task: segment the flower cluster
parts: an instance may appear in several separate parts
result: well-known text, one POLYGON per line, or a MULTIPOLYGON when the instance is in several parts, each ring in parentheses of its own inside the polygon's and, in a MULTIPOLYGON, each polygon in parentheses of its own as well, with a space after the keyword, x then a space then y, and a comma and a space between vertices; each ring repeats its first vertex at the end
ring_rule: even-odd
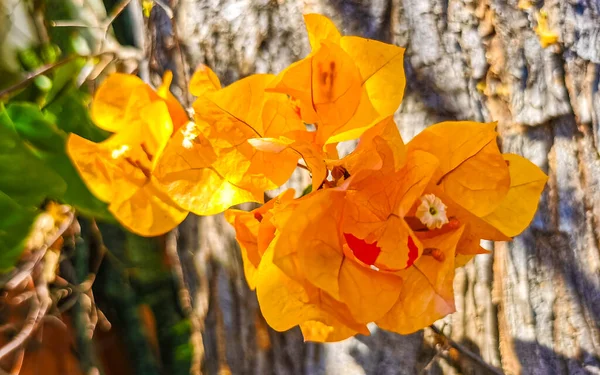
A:
POLYGON ((235 229, 249 286, 256 291, 263 315, 271 327, 280 331, 299 325, 307 341, 337 341, 359 333, 368 334, 366 324, 372 322, 385 329, 401 333, 411 333, 454 311, 453 284, 454 269, 485 250, 480 247, 481 239, 505 241, 520 233, 532 219, 547 178, 535 165, 520 156, 500 153, 494 124, 447 122, 430 126, 405 145, 392 118, 402 99, 405 84, 402 48, 358 37, 341 36, 331 21, 321 15, 305 15, 312 52, 277 75, 255 74, 223 88, 213 71, 203 66, 193 75, 189 90, 196 98, 192 122, 165 89, 169 79, 156 93, 130 76, 112 76, 96 95, 93 115, 99 126, 116 133, 100 145, 73 135, 69 141, 69 153, 91 190, 108 203, 116 218, 133 231, 145 235, 161 234, 178 224, 189 211, 203 216, 222 212, 235 229), (263 202, 265 192, 283 185, 299 164, 312 174, 312 191, 298 199, 290 189, 251 212, 228 208, 243 202, 263 202), (355 151, 340 159, 336 147, 339 142, 360 139, 355 151))

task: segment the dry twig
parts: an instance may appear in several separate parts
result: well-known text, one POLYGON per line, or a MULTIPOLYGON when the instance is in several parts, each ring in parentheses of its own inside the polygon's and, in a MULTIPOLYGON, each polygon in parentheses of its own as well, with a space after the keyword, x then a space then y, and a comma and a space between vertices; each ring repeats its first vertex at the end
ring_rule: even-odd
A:
POLYGON ((479 356, 467 348, 448 337, 438 328, 433 324, 428 327, 433 331, 433 332, 444 339, 445 343, 451 347, 455 349, 460 353, 487 370, 492 373, 498 375, 503 375, 503 372, 499 369, 491 365, 486 362, 479 356))

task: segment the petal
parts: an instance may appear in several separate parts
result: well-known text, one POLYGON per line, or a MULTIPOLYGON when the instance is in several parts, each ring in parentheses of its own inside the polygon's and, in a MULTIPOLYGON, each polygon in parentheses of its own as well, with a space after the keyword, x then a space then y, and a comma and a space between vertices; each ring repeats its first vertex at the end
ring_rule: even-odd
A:
POLYGON ((188 89, 190 93, 194 96, 199 97, 207 93, 210 93, 215 91, 221 89, 221 84, 216 74, 207 66, 203 64, 199 64, 190 80, 188 89))
POLYGON ((349 56, 338 45, 325 41, 318 50, 304 59, 292 65, 278 75, 277 79, 272 83, 270 91, 285 93, 299 101, 302 118, 307 123, 318 122, 317 142, 322 144, 339 128, 343 126, 351 119, 359 104, 362 94, 360 73, 349 56))
POLYGON ((146 90, 147 85, 142 80, 136 76, 127 74, 115 73, 107 77, 96 91, 91 108, 91 116, 97 126, 105 130, 112 132, 117 132, 126 124, 121 120, 125 118, 125 113, 127 109, 130 98, 135 90, 146 90))
POLYGON ((406 162, 406 153, 405 146, 392 116, 390 116, 380 122, 373 127, 362 134, 355 150, 344 158, 328 164, 333 165, 342 165, 352 176, 361 170, 368 169, 377 169, 381 167, 383 163, 383 159, 377 150, 376 138, 388 145, 393 157, 393 165, 392 170, 397 170, 406 162))
POLYGON ((474 214, 481 217, 490 213, 497 207, 507 194, 510 183, 509 171, 497 147, 496 140, 495 124, 483 124, 471 122, 444 122, 432 126, 426 129, 414 138, 408 145, 409 150, 418 149, 433 153, 440 161, 440 172, 435 178, 437 182, 452 199, 474 214))
POLYGON ((318 49, 322 41, 326 40, 338 44, 341 36, 333 22, 323 15, 317 14, 305 14, 304 19, 306 26, 311 47, 314 50, 318 49))
POLYGON ((415 262, 414 266, 403 272, 404 284, 399 299, 389 312, 382 318, 376 321, 377 325, 384 329, 403 334, 409 334, 425 327, 448 314, 455 312, 453 288, 455 249, 463 229, 459 229, 430 239, 423 239, 424 247, 439 250, 437 259, 432 256, 423 256, 415 262))
POLYGON ((257 296, 261 311, 268 324, 276 331, 285 331, 303 322, 313 320, 320 320, 323 314, 321 309, 314 304, 310 303, 310 296, 302 285, 284 274, 273 262, 273 247, 269 247, 261 260, 256 278, 256 284, 257 296))
POLYGON ((178 129, 189 121, 189 118, 186 112, 179 102, 172 94, 170 91, 170 88, 173 77, 172 71, 167 70, 164 74, 162 83, 157 89, 157 93, 160 98, 162 98, 166 105, 167 105, 168 111, 172 121, 174 130, 178 129))
POLYGON ((317 190, 325 179, 327 174, 327 170, 323 155, 314 143, 302 141, 296 141, 283 137, 279 138, 255 138, 248 141, 255 149, 269 153, 279 154, 286 150, 292 150, 305 160, 306 165, 312 176, 312 182, 313 190, 317 190))
POLYGON ((67 151, 70 158, 86 185, 94 195, 104 202, 108 202, 112 200, 115 195, 122 193, 127 194, 145 183, 146 177, 136 168, 120 159, 116 159, 112 157, 112 150, 118 147, 114 136, 101 143, 94 143, 75 134, 70 134, 67 143, 67 151), (121 192, 114 187, 118 181, 123 190, 125 191, 121 192))
POLYGON ((255 150, 247 141, 251 138, 261 137, 264 130, 262 112, 265 101, 273 98, 275 94, 266 94, 263 89, 273 77, 269 75, 254 75, 237 82, 221 90, 205 95, 197 100, 194 106, 196 110, 197 125, 200 132, 210 141, 217 156, 212 167, 229 182, 242 188, 249 190, 263 191, 273 189, 285 183, 295 169, 298 158, 296 154, 290 150, 278 155, 255 150))
POLYGON ((340 43, 343 50, 353 59, 361 74, 363 86, 366 90, 371 103, 375 109, 381 116, 386 117, 394 114, 402 100, 406 83, 403 58, 405 49, 397 46, 365 38, 347 36, 341 38, 340 43))
POLYGON ((243 189, 228 181, 225 176, 218 172, 213 165, 217 159, 217 155, 209 141, 201 134, 191 142, 191 148, 183 148, 184 137, 181 129, 174 137, 170 139, 154 171, 157 182, 166 193, 172 199, 183 208, 199 215, 211 215, 221 212, 234 205, 246 202, 262 202, 263 196, 261 191, 243 189))
POLYGON ((228 223, 234 227, 236 234, 236 239, 240 247, 245 275, 248 285, 251 290, 255 290, 256 284, 255 279, 258 267, 260 263, 261 257, 258 251, 258 234, 260 223, 252 213, 244 211, 231 209, 226 211, 224 216, 228 223))
POLYGON ((274 137, 283 136, 293 132, 302 131, 306 131, 306 126, 302 121, 298 113, 297 114, 286 95, 273 93, 274 94, 267 93, 265 102, 263 108, 262 116, 263 132, 263 137, 274 137))
POLYGON ((357 332, 349 328, 338 322, 333 321, 328 324, 317 321, 307 321, 300 324, 300 328, 305 342, 307 341, 316 342, 335 342, 344 340, 357 334, 357 332))
POLYGON ((138 189, 132 191, 128 194, 117 186, 119 193, 115 195, 109 206, 109 210, 122 225, 132 232, 142 236, 157 236, 166 233, 175 227, 184 220, 188 212, 178 206, 156 186, 154 182, 150 181, 138 189))
POLYGON ((513 154, 504 154, 503 156, 507 163, 510 174, 511 185, 508 193, 500 205, 490 214, 485 216, 484 220, 496 227, 506 235, 512 237, 521 233, 529 224, 535 215, 540 197, 548 178, 537 166, 521 156, 513 154))
POLYGON ((340 266, 339 275, 339 285, 341 301, 347 305, 354 319, 361 323, 366 323, 374 321, 382 317, 396 302, 401 291, 402 279, 396 275, 388 274, 367 268, 347 258, 340 266))

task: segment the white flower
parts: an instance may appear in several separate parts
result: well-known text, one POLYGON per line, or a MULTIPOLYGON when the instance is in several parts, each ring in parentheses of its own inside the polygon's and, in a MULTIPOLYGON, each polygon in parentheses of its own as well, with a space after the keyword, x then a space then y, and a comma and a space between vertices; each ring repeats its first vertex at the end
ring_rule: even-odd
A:
POLYGON ((193 146, 193 141, 198 137, 199 133, 197 127, 195 123, 191 121, 187 123, 185 128, 182 132, 182 134, 184 138, 182 142, 182 146, 187 149, 191 149, 193 146))
POLYGON ((111 156, 113 159, 117 159, 127 153, 130 149, 131 148, 127 145, 123 145, 118 148, 113 150, 111 154, 111 156))
POLYGON ((446 206, 438 197, 433 194, 428 194, 421 197, 421 203, 417 209, 416 216, 420 221, 430 229, 437 228, 441 228, 445 224, 449 222, 446 212, 446 206))

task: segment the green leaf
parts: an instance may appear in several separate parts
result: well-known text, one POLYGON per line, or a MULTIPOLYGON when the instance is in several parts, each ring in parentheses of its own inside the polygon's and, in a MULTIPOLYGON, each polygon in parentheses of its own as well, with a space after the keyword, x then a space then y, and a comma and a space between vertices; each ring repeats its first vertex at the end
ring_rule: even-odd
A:
POLYGON ((12 103, 7 106, 6 110, 9 117, 14 125, 16 131, 22 139, 27 141, 40 151, 56 153, 64 153, 64 146, 66 139, 66 134, 58 129, 52 122, 48 121, 40 110, 38 106, 30 103, 12 103))
POLYGON ((87 102, 90 96, 74 87, 70 87, 65 91, 50 104, 44 108, 44 113, 50 121, 56 124, 58 128, 62 130, 66 133, 74 133, 94 142, 99 142, 108 139, 109 133, 95 126, 90 117, 86 101, 87 102))
POLYGON ((107 204, 97 199, 87 188, 72 164, 66 152, 65 146, 67 134, 46 117, 37 106, 27 103, 12 103, 7 108, 7 112, 13 122, 15 129, 22 140, 30 144, 39 158, 44 161, 47 167, 58 173, 66 184, 66 188, 63 194, 57 197, 66 203, 73 206, 84 214, 106 220, 113 220, 112 215, 108 212, 107 204))
POLYGON ((77 58, 63 65, 56 67, 53 71, 52 87, 46 97, 46 103, 52 103, 62 92, 70 89, 74 83, 75 80, 86 63, 86 58, 77 58))
POLYGON ((4 272, 13 267, 23 250, 24 243, 37 214, 37 210, 33 208, 25 208, 21 206, 0 190, 0 212, 11 213, 0 216, 0 272, 4 272))
POLYGON ((25 207, 38 207, 46 197, 54 198, 60 197, 66 189, 66 185, 62 178, 55 172, 47 167, 22 141, 16 131, 15 127, 3 105, 0 103, 0 190, 9 196, 16 202, 25 207))

